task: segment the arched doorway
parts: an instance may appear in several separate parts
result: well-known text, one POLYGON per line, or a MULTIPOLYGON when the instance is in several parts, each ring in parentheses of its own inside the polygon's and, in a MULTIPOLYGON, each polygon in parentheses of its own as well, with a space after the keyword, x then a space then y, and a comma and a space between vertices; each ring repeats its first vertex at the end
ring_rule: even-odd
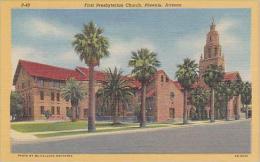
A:
POLYGON ((175 108, 169 108, 169 118, 171 119, 175 119, 175 108))

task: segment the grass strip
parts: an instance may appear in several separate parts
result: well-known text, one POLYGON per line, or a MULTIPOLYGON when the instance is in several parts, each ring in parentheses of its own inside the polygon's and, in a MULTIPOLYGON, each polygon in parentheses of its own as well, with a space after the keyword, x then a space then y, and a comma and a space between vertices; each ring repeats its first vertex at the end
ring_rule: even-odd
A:
MULTIPOLYGON (((57 131, 70 130, 83 129, 87 128, 87 122, 85 121, 81 121, 73 122, 67 121, 65 122, 55 122, 37 123, 21 123, 23 124, 17 123, 13 123, 11 124, 11 128, 19 132, 29 133, 30 132, 40 132, 57 131)), ((96 127, 120 127, 131 126, 138 125, 135 123, 124 123, 116 125, 112 125, 112 123, 110 122, 97 122, 96 125, 96 127)))
MULTIPOLYGON (((37 134, 34 136, 41 138, 53 137, 62 136, 74 135, 83 134, 89 134, 89 132, 87 131, 71 131, 69 132, 59 132, 51 133, 37 134)), ((96 133, 107 132, 114 132, 126 130, 134 130, 141 129, 137 126, 132 126, 130 127, 125 127, 114 129, 106 129, 96 130, 95 134, 96 133)), ((150 125, 149 125, 145 128, 153 128, 166 127, 169 125, 157 124, 152 124, 150 125)))

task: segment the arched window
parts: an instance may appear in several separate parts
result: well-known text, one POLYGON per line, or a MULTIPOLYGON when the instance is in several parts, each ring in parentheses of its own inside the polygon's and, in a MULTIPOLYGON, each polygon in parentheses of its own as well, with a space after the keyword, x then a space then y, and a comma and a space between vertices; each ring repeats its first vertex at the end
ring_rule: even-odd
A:
POLYGON ((165 81, 164 80, 164 76, 162 74, 161 76, 161 82, 165 81))
POLYGON ((208 49, 208 58, 211 58, 211 51, 212 50, 208 49))
POLYGON ((166 82, 169 82, 169 78, 167 76, 166 78, 166 82))

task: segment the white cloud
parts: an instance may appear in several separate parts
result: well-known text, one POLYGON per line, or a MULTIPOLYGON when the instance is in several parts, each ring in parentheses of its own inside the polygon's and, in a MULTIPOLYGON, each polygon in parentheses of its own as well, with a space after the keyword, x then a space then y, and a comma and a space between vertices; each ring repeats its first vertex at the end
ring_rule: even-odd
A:
POLYGON ((31 47, 24 47, 20 46, 16 46, 12 48, 12 75, 13 77, 18 63, 18 62, 20 59, 32 61, 40 61, 42 62, 47 61, 46 57, 43 57, 44 53, 41 51, 35 49, 31 47))
POLYGON ((218 25, 217 26, 217 30, 219 31, 220 37, 220 42, 222 46, 222 50, 225 58, 226 68, 227 71, 239 71, 243 80, 251 80, 250 64, 249 66, 250 61, 250 56, 248 56, 249 58, 248 60, 246 60, 248 51, 245 50, 248 42, 243 42, 241 38, 242 35, 241 35, 232 31, 238 27, 243 25, 243 23, 237 19, 235 19, 225 18, 220 20, 218 25))
POLYGON ((25 60, 31 61, 48 64, 52 65, 56 65, 61 64, 59 65, 64 66, 70 68, 74 68, 75 66, 84 65, 84 64, 80 62, 79 58, 78 58, 73 50, 65 51, 64 52, 62 51, 58 53, 45 52, 35 48, 31 47, 14 46, 12 49, 12 72, 13 76, 16 69, 17 64, 20 59, 25 60), (74 67, 69 67, 72 66, 74 67))
POLYGON ((191 35, 185 35, 180 38, 175 44, 176 48, 176 53, 180 54, 182 56, 178 58, 180 59, 178 60, 182 60, 185 58, 190 56, 198 62, 202 53, 203 53, 203 49, 205 44, 205 33, 203 36, 203 32, 199 32, 191 35))
MULTIPOLYGON (((54 65, 58 64, 66 67, 73 68, 76 66, 85 66, 85 64, 80 61, 79 58, 73 50, 63 51, 56 53, 45 52, 30 46, 25 47, 19 46, 14 46, 12 49, 12 70, 14 74, 19 59, 27 60, 32 61, 54 65)), ((155 47, 152 42, 146 39, 140 38, 137 38, 129 40, 124 40, 116 39, 113 41, 111 41, 111 46, 109 50, 111 54, 108 58, 102 59, 99 69, 104 69, 109 67, 112 68, 117 67, 122 69, 126 72, 129 72, 125 70, 130 70, 128 67, 128 62, 131 57, 131 52, 137 50, 141 48, 147 48, 151 50, 156 52, 155 47)))
POLYGON ((71 50, 58 54, 57 55, 57 60, 62 61, 64 63, 76 62, 79 61, 79 57, 77 57, 76 53, 72 50, 71 50))
POLYGON ((150 41, 146 39, 142 38, 133 38, 135 39, 128 40, 124 40, 116 39, 112 41, 111 42, 110 52, 111 54, 109 57, 102 60, 101 61, 101 67, 99 68, 108 68, 106 67, 114 68, 115 66, 119 68, 127 69, 129 59, 130 59, 132 54, 131 53, 132 51, 136 51, 141 48, 147 48, 151 50, 156 52, 155 49, 156 49, 153 43, 150 41))
MULTIPOLYGON (((245 42, 242 42, 240 36, 233 32, 233 30, 238 26, 243 24, 238 20, 236 19, 227 18, 223 18, 216 22, 216 30, 218 31, 220 39, 220 43, 222 47, 222 54, 224 54, 226 66, 226 71, 240 71, 242 78, 246 80, 250 80, 250 72, 247 70, 249 66, 247 62, 243 62, 243 60, 245 53, 241 52, 245 49, 245 42), (239 62, 240 62, 240 66, 238 68, 237 64, 239 62)), ((182 54, 180 58, 178 58, 182 60, 184 57, 190 56, 198 62, 201 54, 203 54, 203 49, 206 42, 206 35, 209 30, 210 29, 204 29, 202 30, 192 34, 188 34, 181 37, 175 44, 176 48, 176 52, 182 54)))
POLYGON ((220 20, 217 24, 217 30, 221 33, 232 30, 237 24, 238 26, 238 22, 236 20, 228 18, 224 18, 220 20))
POLYGON ((43 57, 44 52, 37 50, 31 47, 25 47, 17 46, 12 48, 12 62, 13 66, 17 66, 15 65, 17 64, 19 59, 29 60, 34 61, 40 60, 44 60, 47 59, 43 57))
POLYGON ((22 27, 25 29, 21 31, 27 32, 26 33, 27 35, 32 36, 42 37, 43 36, 49 36, 59 38, 69 38, 73 37, 74 33, 71 31, 74 31, 74 28, 68 24, 63 24, 56 22, 47 21, 40 18, 32 18, 22 24, 22 27))
POLYGON ((60 36, 64 34, 64 32, 62 32, 62 29, 60 29, 56 26, 53 24, 37 19, 33 19, 31 23, 32 23, 32 26, 36 28, 36 29, 40 34, 47 35, 51 34, 53 35, 60 36))
MULTIPOLYGON (((198 61, 201 54, 202 53, 203 55, 203 49, 206 42, 206 35, 209 30, 210 29, 204 29, 202 30, 197 32, 190 35, 190 34, 182 36, 182 38, 177 41, 176 44, 177 50, 178 50, 185 55, 191 55, 198 61)), ((216 25, 216 30, 218 31, 220 39, 220 43, 223 47, 227 47, 227 49, 236 48, 240 46, 240 38, 230 32, 234 29, 238 23, 238 22, 232 19, 221 19, 218 24, 217 22, 216 25)), ((221 48, 224 50, 225 52, 225 48, 221 48)))
POLYGON ((232 33, 232 30, 236 28, 236 26, 241 25, 238 20, 227 18, 223 18, 225 19, 221 19, 217 25, 217 31, 219 32, 220 36, 220 40, 221 44, 230 48, 239 47, 239 46, 241 42, 240 38, 236 35, 232 33))

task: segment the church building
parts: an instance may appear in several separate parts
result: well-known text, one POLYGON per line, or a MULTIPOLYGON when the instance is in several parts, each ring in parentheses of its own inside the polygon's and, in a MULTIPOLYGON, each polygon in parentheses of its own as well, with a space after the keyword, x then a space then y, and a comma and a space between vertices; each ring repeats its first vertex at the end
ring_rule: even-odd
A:
MULTIPOLYGON (((61 96, 61 89, 65 84, 65 82, 68 78, 73 77, 83 85, 88 87, 88 68, 78 67, 74 69, 70 69, 23 60, 20 60, 17 66, 13 81, 16 91, 23 97, 24 109, 24 119, 31 120, 41 120, 45 119, 44 115, 44 111, 48 110, 53 114, 48 120, 68 120, 67 113, 71 107, 70 102, 64 100, 61 96)), ((182 120, 183 110, 183 88, 178 81, 171 79, 164 70, 158 70, 152 78, 147 88, 146 109, 147 116, 153 121, 159 122, 171 120, 177 121, 182 120)), ((199 63, 199 85, 205 87, 206 87, 202 76, 210 64, 213 64, 221 66, 225 69, 225 64, 224 57, 219 39, 219 35, 214 20, 210 26, 210 30, 207 34, 206 39, 206 43, 204 47, 204 53, 201 57, 199 63)), ((133 81, 132 87, 136 90, 136 95, 133 99, 132 103, 129 103, 127 108, 121 107, 120 110, 119 115, 128 117, 135 116, 135 112, 139 102, 141 94, 140 89, 140 83, 137 81, 133 81)), ((238 96, 231 99, 228 104, 228 115, 231 120, 241 111, 234 108, 240 107, 240 97, 238 96)), ((80 119, 86 120, 88 115, 88 97, 85 97, 79 105, 79 110, 78 114, 80 119)), ((95 71, 95 91, 102 87, 106 78, 105 72, 95 71)), ((239 72, 225 72, 223 81, 232 81, 241 80, 239 72)), ((112 113, 106 112, 101 112, 97 106, 97 116, 108 116, 112 113)), ((190 116, 192 105, 188 102, 188 116, 190 116)), ((207 106, 204 113, 209 116, 209 107, 207 106)), ((96 105, 100 105, 98 102, 96 105)))

